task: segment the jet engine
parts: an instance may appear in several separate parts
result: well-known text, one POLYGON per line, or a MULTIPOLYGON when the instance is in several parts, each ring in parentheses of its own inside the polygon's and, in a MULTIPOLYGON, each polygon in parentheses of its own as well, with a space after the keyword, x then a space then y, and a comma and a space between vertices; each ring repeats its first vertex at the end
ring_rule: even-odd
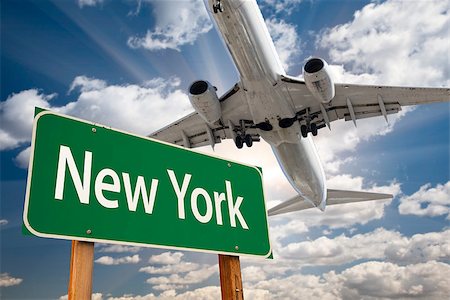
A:
POLYGON ((221 106, 216 92, 216 88, 206 81, 201 80, 193 82, 189 89, 189 99, 192 105, 196 111, 207 123, 211 125, 218 121, 221 117, 221 106))
POLYGON ((323 103, 328 103, 334 98, 335 94, 335 89, 334 84, 329 74, 328 69, 328 65, 323 59, 319 58, 310 58, 306 63, 303 69, 303 74, 306 85, 309 90, 316 99, 323 103))

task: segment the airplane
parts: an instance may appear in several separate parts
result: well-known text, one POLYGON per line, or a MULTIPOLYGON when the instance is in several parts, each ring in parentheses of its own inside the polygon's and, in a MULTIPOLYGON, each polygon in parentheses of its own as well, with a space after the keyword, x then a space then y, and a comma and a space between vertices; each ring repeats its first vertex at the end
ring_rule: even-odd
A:
POLYGON ((192 83, 189 88, 189 100, 196 111, 149 135, 149 137, 190 148, 209 145, 213 147, 224 139, 233 139, 237 148, 250 147, 262 138, 270 145, 286 177, 298 195, 268 210, 269 216, 317 207, 323 211, 327 205, 373 200, 392 199, 393 195, 385 194, 327 189, 324 171, 311 137, 317 135, 319 130, 326 127, 330 129, 333 121, 344 119, 355 124, 358 119, 382 116, 388 121, 387 115, 399 112, 403 106, 437 102, 450 101, 450 88, 397 87, 376 85, 363 85, 335 83, 330 75, 326 61, 318 57, 313 57, 307 60, 303 68, 303 79, 288 75, 283 68, 256 0, 204 0, 206 7, 233 59, 240 75, 240 80, 229 90, 219 97, 214 86, 206 80, 199 80, 192 83))

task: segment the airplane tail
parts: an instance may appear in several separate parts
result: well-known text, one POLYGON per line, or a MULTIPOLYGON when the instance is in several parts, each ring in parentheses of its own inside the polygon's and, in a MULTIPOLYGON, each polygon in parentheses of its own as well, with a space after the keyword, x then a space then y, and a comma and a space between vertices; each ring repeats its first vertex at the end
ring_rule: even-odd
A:
MULTIPOLYGON (((362 192, 339 190, 327 189, 327 196, 326 205, 333 205, 349 203, 376 200, 383 200, 392 199, 393 195, 389 194, 374 193, 366 192, 362 192)), ((268 210, 268 215, 270 216, 303 210, 313 208, 315 207, 311 202, 306 200, 303 196, 298 195, 268 210)))

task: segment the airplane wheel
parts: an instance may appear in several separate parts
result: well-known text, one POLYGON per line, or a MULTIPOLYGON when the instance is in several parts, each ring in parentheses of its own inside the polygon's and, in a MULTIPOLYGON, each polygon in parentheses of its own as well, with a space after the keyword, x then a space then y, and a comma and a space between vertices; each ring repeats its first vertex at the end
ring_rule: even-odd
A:
POLYGON ((214 5, 213 6, 213 10, 215 14, 219 12, 223 12, 223 6, 221 2, 218 3, 214 5))
POLYGON ((243 148, 243 144, 244 142, 241 136, 237 136, 235 142, 235 144, 238 149, 242 149, 243 148))
POLYGON ((311 123, 311 132, 313 136, 317 136, 318 130, 317 131, 317 126, 314 122, 312 125, 311 123))
POLYGON ((249 134, 245 135, 245 136, 244 140, 247 147, 252 147, 253 143, 253 141, 252 137, 249 134))
POLYGON ((308 133, 308 130, 306 125, 301 125, 301 133, 303 138, 306 138, 308 133))

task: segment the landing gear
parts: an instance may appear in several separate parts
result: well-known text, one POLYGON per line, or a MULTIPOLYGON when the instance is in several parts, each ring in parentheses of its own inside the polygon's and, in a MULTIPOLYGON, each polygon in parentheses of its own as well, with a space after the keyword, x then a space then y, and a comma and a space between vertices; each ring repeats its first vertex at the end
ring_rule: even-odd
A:
POLYGON ((301 133, 303 138, 306 138, 308 133, 308 129, 306 125, 301 125, 301 133))
MULTIPOLYGON (((236 146, 238 149, 242 149, 244 144, 248 147, 252 147, 253 143, 260 141, 260 137, 258 133, 254 133, 254 129, 258 127, 250 120, 240 120, 238 126, 234 125, 231 121, 228 122, 228 126, 229 134, 232 136, 236 146), (250 130, 251 133, 247 133, 247 130, 250 130)), ((271 126, 270 123, 267 123, 266 126, 271 126)))
POLYGON ((309 132, 311 132, 313 136, 317 136, 318 132, 318 129, 316 124, 314 123, 312 123, 308 125, 310 126, 305 125, 301 125, 300 130, 301 128, 301 134, 303 138, 306 138, 309 132))
POLYGON ((243 140, 241 136, 236 136, 235 143, 235 144, 238 149, 242 149, 243 147, 244 140, 243 140))
POLYGON ((238 149, 242 149, 244 144, 244 142, 246 146, 250 148, 253 144, 253 138, 251 135, 247 134, 245 135, 240 135, 236 136, 235 140, 235 144, 238 149))
POLYGON ((318 131, 317 129, 317 125, 314 123, 313 122, 310 126, 310 132, 311 132, 313 136, 317 136, 318 131))
POLYGON ((245 135, 244 139, 246 146, 250 148, 250 146, 251 148, 253 144, 253 140, 251 135, 247 134, 248 135, 245 135))
POLYGON ((213 11, 215 14, 219 12, 223 12, 223 6, 221 2, 221 0, 217 0, 215 4, 213 4, 213 11))

